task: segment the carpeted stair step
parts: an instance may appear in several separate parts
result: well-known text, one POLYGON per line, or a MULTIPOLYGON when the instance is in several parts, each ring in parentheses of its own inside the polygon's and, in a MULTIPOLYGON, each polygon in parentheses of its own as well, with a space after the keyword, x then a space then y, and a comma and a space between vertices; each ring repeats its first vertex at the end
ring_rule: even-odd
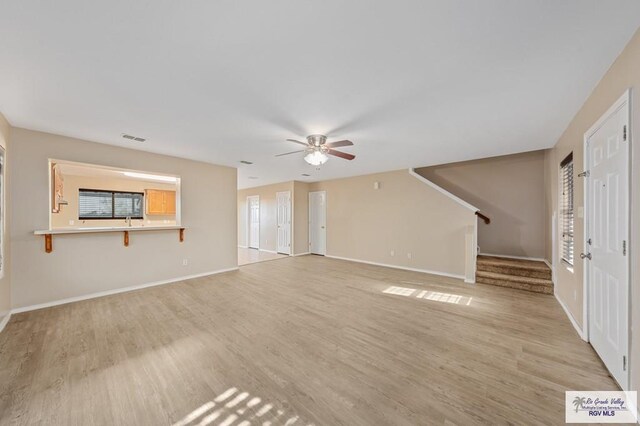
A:
POLYGON ((516 275, 511 275, 498 273, 487 271, 477 271, 476 276, 476 283, 487 284, 504 287, 517 289, 546 294, 553 294, 553 284, 551 280, 532 277, 527 277, 516 275))
POLYGON ((537 278, 551 280, 551 270, 544 262, 527 260, 503 258, 488 256, 478 256, 477 261, 477 270, 480 271, 492 272, 501 274, 537 278))

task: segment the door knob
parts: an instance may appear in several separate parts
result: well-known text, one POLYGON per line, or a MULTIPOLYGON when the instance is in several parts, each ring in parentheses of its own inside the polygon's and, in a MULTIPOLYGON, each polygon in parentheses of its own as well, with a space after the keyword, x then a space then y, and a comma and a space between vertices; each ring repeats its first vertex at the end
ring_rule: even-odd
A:
POLYGON ((322 229, 325 229, 325 226, 321 226, 322 229))
POLYGON ((588 254, 581 253, 580 256, 581 259, 585 259, 585 258, 589 260, 593 259, 592 258, 592 257, 591 253, 586 253, 588 254))

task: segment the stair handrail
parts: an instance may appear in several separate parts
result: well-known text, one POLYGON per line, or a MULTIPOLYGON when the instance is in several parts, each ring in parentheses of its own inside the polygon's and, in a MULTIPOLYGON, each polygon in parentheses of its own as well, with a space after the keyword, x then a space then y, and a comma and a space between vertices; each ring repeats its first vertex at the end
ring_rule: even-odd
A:
POLYGON ((479 211, 476 211, 475 214, 487 224, 487 225, 491 223, 491 219, 487 216, 483 214, 479 211))

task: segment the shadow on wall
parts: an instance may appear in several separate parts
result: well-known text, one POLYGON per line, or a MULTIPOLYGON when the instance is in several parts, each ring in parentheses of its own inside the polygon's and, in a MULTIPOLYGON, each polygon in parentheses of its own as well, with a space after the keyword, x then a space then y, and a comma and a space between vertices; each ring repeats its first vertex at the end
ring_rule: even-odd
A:
POLYGON ((480 209, 480 211, 491 219, 491 224, 486 224, 480 219, 478 229, 478 242, 482 252, 490 252, 493 254, 501 254, 519 256, 527 256, 526 242, 524 241, 522 229, 528 225, 519 217, 512 214, 508 211, 495 204, 489 202, 475 193, 466 189, 443 176, 439 176, 439 171, 435 170, 432 177, 427 177, 433 182, 480 209), (491 252, 498 247, 508 247, 508 253, 503 253, 501 249, 497 252, 491 252), (496 228, 499 228, 499 232, 496 232, 496 228))
POLYGON ((417 173, 439 186, 475 206, 491 219, 491 224, 487 225, 480 221, 478 229, 478 242, 483 253, 542 258, 545 252, 544 227, 545 200, 544 191, 544 151, 535 151, 527 153, 517 154, 416 169, 417 173))

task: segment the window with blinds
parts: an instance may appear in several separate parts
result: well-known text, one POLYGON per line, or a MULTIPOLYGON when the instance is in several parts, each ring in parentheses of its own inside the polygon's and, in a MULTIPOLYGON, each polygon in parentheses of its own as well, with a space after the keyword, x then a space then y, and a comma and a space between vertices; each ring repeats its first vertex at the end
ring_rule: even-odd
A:
POLYGON ((561 259, 568 264, 573 266, 574 260, 574 176, 573 156, 571 152, 561 163, 561 171, 562 187, 560 213, 562 242, 561 251, 561 259))
POLYGON ((79 220, 96 219, 123 219, 129 217, 133 219, 143 219, 144 193, 83 189, 79 189, 79 220))

